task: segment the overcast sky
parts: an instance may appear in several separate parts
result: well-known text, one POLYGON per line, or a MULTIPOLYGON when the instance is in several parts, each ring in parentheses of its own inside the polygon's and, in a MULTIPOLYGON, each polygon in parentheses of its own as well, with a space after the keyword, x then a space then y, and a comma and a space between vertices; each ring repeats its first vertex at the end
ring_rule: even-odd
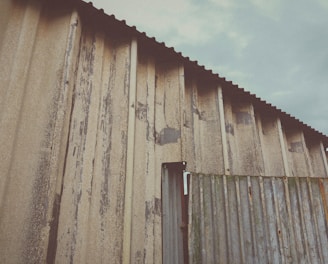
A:
POLYGON ((124 20, 131 26, 135 25, 139 31, 145 32, 149 37, 153 37, 180 52, 210 69, 241 87, 251 92, 323 133, 328 134, 328 0, 204 0, 200 1, 192 0, 110 0, 92 0, 93 4, 98 8, 103 8, 107 14, 114 14, 117 19, 124 20))

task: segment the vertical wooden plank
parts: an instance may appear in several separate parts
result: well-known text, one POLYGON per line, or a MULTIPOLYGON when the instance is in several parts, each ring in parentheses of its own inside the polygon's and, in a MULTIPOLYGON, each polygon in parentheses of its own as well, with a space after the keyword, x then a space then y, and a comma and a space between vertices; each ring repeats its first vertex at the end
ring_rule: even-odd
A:
MULTIPOLYGON (((111 58, 112 47, 107 41, 105 35, 100 34, 96 36, 97 41, 95 46, 102 46, 96 57, 99 63, 95 69, 95 74, 94 78, 87 80, 95 86, 94 95, 98 97, 98 101, 94 101, 93 107, 98 107, 96 121, 97 119, 97 136, 95 144, 93 157, 91 157, 93 169, 91 186, 87 189, 90 206, 88 217, 88 232, 87 245, 88 251, 85 252, 83 258, 88 262, 91 260, 104 261, 107 257, 103 250, 106 240, 101 234, 101 230, 104 231, 104 224, 100 224, 102 218, 104 213, 104 208, 100 208, 99 200, 108 196, 108 185, 104 188, 101 187, 102 183, 101 182, 102 178, 105 178, 103 168, 103 160, 102 156, 105 151, 104 149, 109 148, 109 143, 102 139, 103 134, 109 135, 107 133, 108 126, 104 122, 104 101, 105 92, 108 87, 107 79, 110 74, 111 58), (101 68, 99 68, 99 64, 101 64, 101 68)), ((65 261, 60 251, 57 257, 58 261, 65 261)), ((78 147, 75 146, 75 152, 78 147)), ((108 179, 111 175, 107 175, 108 179)), ((94 119, 90 122, 93 123, 94 119)))
POLYGON ((98 120, 101 89, 97 89, 101 78, 102 68, 102 60, 104 45, 104 41, 103 36, 99 35, 88 28, 83 32, 83 36, 80 47, 79 62, 76 75, 76 88, 73 98, 73 104, 70 123, 70 132, 67 147, 61 204, 58 231, 59 243, 56 257, 56 261, 63 262, 67 261, 78 262, 82 262, 88 254, 88 242, 89 213, 91 202, 91 198, 94 168, 94 158, 96 149, 98 120))
POLYGON ((287 150, 285 138, 280 119, 278 117, 277 120, 277 124, 278 128, 279 138, 281 149, 283 160, 285 174, 286 176, 290 176, 290 170, 287 155, 287 150))
MULTIPOLYGON (((160 200, 156 194, 157 172, 155 169, 155 96, 155 84, 156 80, 155 71, 155 63, 153 57, 146 57, 146 77, 144 86, 138 85, 138 97, 142 104, 144 102, 147 109, 147 121, 144 121, 146 126, 145 131, 146 145, 145 157, 146 156, 144 167, 145 166, 144 172, 138 172, 145 175, 144 176, 145 185, 142 180, 138 181, 145 187, 145 204, 143 209, 145 217, 144 236, 145 236, 144 257, 146 263, 154 261, 155 243, 155 232, 155 220, 161 217, 161 206, 160 200), (142 88, 146 94, 143 102, 141 99, 141 92, 142 88), (146 87, 146 90, 143 89, 146 87)), ((138 150, 142 151, 141 145, 138 145, 138 150)), ((143 145, 142 141, 135 141, 139 144, 143 145)), ((136 243, 140 243, 139 239, 136 237, 136 243)), ((135 164, 140 167, 141 161, 135 164)), ((137 155, 135 156, 141 159, 142 155, 137 155)), ((140 130, 136 133, 139 135, 140 130)), ((138 76, 138 83, 140 79, 138 76)))
POLYGON ((135 115, 134 169, 133 174, 132 224, 131 231, 131 263, 137 263, 147 261, 149 256, 153 256, 154 242, 154 236, 153 232, 154 226, 154 214, 160 214, 160 206, 159 199, 155 200, 155 194, 154 147, 155 142, 154 137, 154 113, 155 73, 155 65, 152 57, 148 55, 141 46, 138 49, 137 83, 136 92, 135 115))
POLYGON ((69 141, 67 143, 66 165, 60 217, 58 231, 58 247, 56 261, 61 262, 88 262, 92 261, 122 263, 122 256, 125 173, 126 167, 128 91, 130 68, 130 48, 131 40, 118 38, 112 43, 110 34, 100 39, 92 28, 85 28, 83 36, 77 73, 76 89, 74 97, 74 107, 72 111, 69 141), (85 248, 94 249, 86 252, 85 248))
POLYGON ((0 142, 1 146, 0 161, 0 263, 16 263, 23 262, 38 263, 46 261, 50 233, 55 234, 52 227, 56 225, 52 220, 58 216, 52 213, 58 208, 59 196, 56 187, 61 181, 69 115, 71 105, 68 99, 71 95, 73 87, 72 77, 77 53, 76 45, 79 43, 80 29, 76 22, 80 20, 77 13, 70 10, 61 10, 66 13, 51 10, 47 4, 37 2, 32 5, 30 1, 23 3, 13 2, 13 11, 10 15, 7 33, 2 38, 2 51, 0 55, 0 77, 1 81, 0 94, 0 142))
POLYGON ((261 148, 263 156, 265 175, 270 176, 281 176, 285 174, 283 159, 279 133, 279 127, 277 121, 277 117, 266 113, 262 113, 258 111, 256 115, 257 130, 259 134, 261 148))
MULTIPOLYGON (((180 62, 175 62, 171 61, 161 62, 156 62, 155 103, 155 158, 155 199, 161 200, 161 176, 159 172, 163 162, 174 162, 181 161, 181 137, 182 133, 181 128, 181 107, 180 103, 182 99, 180 99, 181 94, 180 89, 186 89, 179 86, 182 85, 181 78, 182 70, 180 62)), ((161 214, 155 216, 154 231, 154 251, 152 255, 153 259, 149 261, 152 263, 162 263, 162 245, 161 214)))
POLYGON ((200 172, 196 168, 197 163, 195 150, 196 144, 198 145, 195 140, 197 139, 196 134, 194 120, 195 116, 194 105, 194 92, 195 82, 193 77, 186 73, 185 78, 185 86, 184 109, 184 118, 183 122, 184 126, 184 146, 183 148, 185 153, 183 159, 188 162, 187 166, 189 170, 195 172, 200 172))
MULTIPOLYGON (((72 245, 75 244, 70 259, 77 262, 84 262, 90 255, 90 244, 96 244, 90 227, 94 224, 91 212, 93 187, 95 166, 94 162, 96 154, 98 134, 100 101, 102 92, 99 88, 102 84, 103 64, 103 56, 105 48, 105 40, 103 32, 93 31, 87 29, 83 35, 79 61, 79 66, 77 70, 76 90, 73 98, 74 102, 74 107, 72 108, 70 134, 68 144, 71 143, 68 147, 66 159, 66 167, 64 177, 68 175, 72 176, 72 197, 75 203, 72 207, 76 210, 74 213, 74 219, 70 219, 73 223, 74 228, 72 228, 73 238, 72 245), (75 151, 72 158, 70 155, 72 150, 75 151), (74 122, 75 128, 71 127, 74 122)), ((100 257, 94 255, 94 260, 100 257)), ((68 197, 66 196, 63 201, 65 202, 68 197)), ((67 179, 63 179, 67 184, 67 179)), ((67 208, 66 204, 63 208, 67 208)))
POLYGON ((131 42, 130 59, 130 75, 128 97, 129 95, 128 110, 128 120, 127 143, 126 172, 125 189, 124 216, 124 227, 123 250, 123 263, 131 263, 131 236, 132 214, 133 185, 134 164, 135 148, 135 125, 136 103, 136 97, 137 57, 137 41, 134 37, 131 42))
POLYGON ((181 63, 179 66, 179 90, 180 94, 179 95, 180 115, 180 121, 181 141, 181 157, 182 161, 186 161, 186 151, 188 148, 186 147, 187 143, 185 139, 185 133, 186 135, 185 128, 185 117, 186 113, 185 106, 185 92, 186 88, 185 71, 184 65, 181 63))
POLYGON ((304 149, 304 157, 305 163, 307 167, 308 175, 307 173, 306 177, 313 177, 315 176, 314 171, 312 164, 312 161, 310 157, 310 152, 307 143, 305 139, 304 133, 305 132, 301 131, 301 141, 303 145, 304 149))
POLYGON ((224 114, 224 102, 222 88, 220 85, 218 88, 218 98, 219 112, 220 122, 220 126, 222 141, 223 158, 224 164, 224 174, 226 175, 230 175, 229 157, 228 152, 227 140, 226 125, 224 114))
POLYGON ((320 142, 320 149, 324 165, 325 176, 328 177, 328 168, 327 155, 324 147, 322 142, 320 142))
POLYGON ((220 119, 218 107, 218 101, 217 88, 214 83, 203 81, 202 83, 197 79, 196 86, 197 96, 193 97, 196 99, 194 106, 194 124, 198 126, 199 140, 195 139, 195 144, 200 144, 196 147, 198 151, 196 154, 196 159, 198 163, 199 170, 203 173, 208 174, 222 174, 224 171, 224 166, 222 154, 222 140, 220 134, 220 119))
POLYGON ((309 135, 304 135, 307 150, 308 154, 309 163, 311 167, 311 172, 313 172, 312 178, 313 177, 324 177, 326 176, 325 163, 324 157, 321 148, 321 143, 319 139, 314 137, 310 137, 309 135))
POLYGON ((290 165, 291 175, 300 177, 301 176, 306 177, 313 174, 312 170, 308 156, 307 148, 304 139, 303 132, 299 129, 292 127, 285 127, 285 133, 288 151, 287 153, 287 157, 290 165))
POLYGON ((3 176, 0 182, 0 209, 4 206, 5 201, 9 188, 10 181, 15 171, 15 166, 12 165, 18 162, 12 159, 16 156, 15 149, 17 142, 17 137, 19 133, 20 122, 26 99, 31 62, 34 52, 33 48, 35 44, 40 16, 41 10, 41 5, 34 8, 27 6, 16 7, 12 15, 14 21, 9 26, 9 32, 7 33, 3 48, 7 48, 13 55, 12 57, 7 57, 6 54, 10 55, 10 52, 1 52, 0 56, 1 68, 0 76, 2 83, 0 89, 0 122, 0 134, 1 154, 0 171, 3 176))
POLYGON ((235 137, 235 131, 236 127, 234 120, 231 95, 229 94, 225 94, 224 97, 224 108, 225 126, 227 145, 230 174, 233 175, 238 175, 238 162, 240 158, 239 155, 239 151, 238 153, 236 144, 237 145, 235 137))
POLYGON ((131 41, 129 38, 125 39, 116 38, 114 42, 109 37, 106 49, 108 53, 108 59, 105 64, 108 70, 104 78, 99 117, 98 128, 97 153, 98 157, 95 161, 95 179, 94 184, 97 188, 97 192, 94 196, 94 203, 93 208, 96 219, 94 226, 96 227, 95 234, 99 243, 97 245, 99 257, 102 262, 121 263, 123 258, 122 251, 123 243, 125 179, 126 175, 127 135, 128 113, 129 106, 128 101, 130 71, 131 47, 131 41))
POLYGON ((226 128, 228 144, 229 162, 230 164, 231 174, 238 175, 264 175, 264 166, 262 152, 255 119, 255 112, 252 104, 243 98, 235 97, 232 99, 225 95, 225 112, 226 128))

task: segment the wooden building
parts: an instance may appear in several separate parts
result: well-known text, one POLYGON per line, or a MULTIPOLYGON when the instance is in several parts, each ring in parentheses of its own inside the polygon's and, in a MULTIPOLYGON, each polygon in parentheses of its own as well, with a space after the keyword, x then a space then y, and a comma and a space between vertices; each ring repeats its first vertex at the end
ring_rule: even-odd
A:
POLYGON ((184 263, 303 263, 328 263, 328 174, 327 157, 328 137, 185 57, 115 18, 79 0, 1 0, 0 7, 0 248, 0 263, 184 263))

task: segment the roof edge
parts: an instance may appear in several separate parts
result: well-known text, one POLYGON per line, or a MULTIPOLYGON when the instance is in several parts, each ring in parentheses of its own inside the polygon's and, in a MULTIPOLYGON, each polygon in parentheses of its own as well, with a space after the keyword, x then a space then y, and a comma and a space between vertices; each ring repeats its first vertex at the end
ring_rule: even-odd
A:
MULTIPOLYGON (((126 20, 120 20, 116 18, 114 14, 109 14, 105 13, 104 9, 95 7, 92 2, 89 1, 88 3, 82 0, 70 0, 71 2, 75 2, 79 4, 83 8, 88 8, 98 13, 102 16, 109 17, 117 22, 130 31, 132 35, 145 39, 152 42, 160 48, 162 48, 168 51, 185 63, 185 65, 189 66, 199 71, 204 75, 208 75, 208 78, 218 82, 219 85, 226 87, 229 89, 235 89, 240 92, 244 93, 246 96, 250 97, 251 101, 256 104, 275 112, 281 119, 283 121, 287 119, 290 119, 298 125, 302 127, 305 133, 317 136, 320 136, 322 141, 326 148, 328 148, 328 136, 306 124, 297 118, 287 113, 257 96, 246 90, 238 85, 214 72, 203 65, 200 65, 197 60, 192 60, 188 57, 177 51, 172 47, 166 46, 165 42, 161 42, 157 41, 155 37, 150 37, 144 32, 139 31, 135 26, 129 26, 126 22, 126 20)), ((59 0, 64 1, 66 0, 59 0)))

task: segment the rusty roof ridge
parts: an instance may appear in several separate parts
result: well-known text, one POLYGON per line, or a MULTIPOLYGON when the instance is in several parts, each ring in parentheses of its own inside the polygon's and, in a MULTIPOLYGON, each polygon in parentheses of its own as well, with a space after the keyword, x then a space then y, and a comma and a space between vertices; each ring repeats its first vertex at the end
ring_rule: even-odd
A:
POLYGON ((205 65, 200 65, 198 61, 190 59, 188 56, 184 56, 182 52, 176 51, 174 47, 167 46, 165 42, 157 40, 154 36, 152 37, 148 36, 146 32, 142 32, 138 30, 136 26, 132 26, 128 25, 124 19, 120 20, 113 14, 107 14, 103 8, 99 8, 93 5, 92 1, 87 2, 83 0, 70 0, 82 3, 88 8, 92 8, 96 10, 101 14, 112 18, 116 21, 120 23, 124 26, 128 28, 138 35, 140 35, 171 51, 173 52, 183 60, 190 64, 194 64, 198 69, 211 75, 218 79, 218 81, 222 81, 231 88, 237 89, 259 103, 264 105, 269 108, 273 109, 275 111, 284 118, 289 118, 300 124, 300 125, 313 133, 318 134, 325 138, 325 142, 328 148, 328 135, 326 135, 307 124, 304 123, 293 115, 289 114, 264 100, 247 90, 237 84, 232 82, 234 81, 228 80, 224 77, 219 75, 219 73, 214 73, 211 69, 207 69, 205 65))

